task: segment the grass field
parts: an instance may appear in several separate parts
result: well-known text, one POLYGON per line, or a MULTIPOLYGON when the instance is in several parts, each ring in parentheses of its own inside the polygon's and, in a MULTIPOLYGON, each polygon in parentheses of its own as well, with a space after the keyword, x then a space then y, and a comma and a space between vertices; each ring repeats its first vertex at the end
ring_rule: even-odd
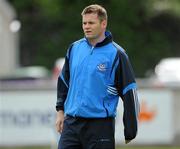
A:
MULTIPOLYGON (((116 149, 180 149, 180 145, 179 147, 163 146, 159 146, 157 147, 153 146, 143 147, 136 147, 138 146, 132 147, 126 147, 122 146, 124 147, 116 147, 116 149)), ((46 147, 0 147, 0 149, 54 149, 56 148, 46 147)))

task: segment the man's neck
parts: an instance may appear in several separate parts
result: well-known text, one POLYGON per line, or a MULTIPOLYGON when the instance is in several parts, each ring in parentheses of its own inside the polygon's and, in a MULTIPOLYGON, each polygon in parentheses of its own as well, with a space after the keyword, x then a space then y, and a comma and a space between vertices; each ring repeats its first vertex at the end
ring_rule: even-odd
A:
POLYGON ((103 34, 99 37, 94 39, 88 39, 88 40, 92 46, 94 46, 98 43, 102 42, 105 38, 105 34, 103 34))

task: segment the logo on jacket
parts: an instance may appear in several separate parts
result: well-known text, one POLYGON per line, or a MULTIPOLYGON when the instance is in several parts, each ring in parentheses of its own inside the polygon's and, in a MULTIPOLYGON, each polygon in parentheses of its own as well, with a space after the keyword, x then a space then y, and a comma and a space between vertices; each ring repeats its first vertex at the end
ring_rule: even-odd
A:
POLYGON ((100 64, 96 66, 98 67, 97 68, 101 71, 106 71, 106 65, 104 64, 100 64))

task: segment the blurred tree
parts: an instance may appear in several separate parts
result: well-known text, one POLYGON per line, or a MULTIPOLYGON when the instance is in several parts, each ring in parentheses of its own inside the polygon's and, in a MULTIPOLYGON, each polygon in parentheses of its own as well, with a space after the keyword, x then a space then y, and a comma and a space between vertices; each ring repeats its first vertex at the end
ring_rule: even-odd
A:
MULTIPOLYGON (((21 35, 21 43, 20 56, 22 65, 44 65, 51 69, 53 66, 55 61, 58 57, 62 57, 66 54, 66 50, 71 42, 83 37, 81 26, 81 12, 84 7, 90 4, 97 3, 103 5, 107 10, 109 18, 108 30, 112 32, 115 41, 121 45, 128 53, 132 62, 137 77, 142 77, 148 69, 153 69, 155 65, 161 58, 169 56, 180 56, 178 50, 179 46, 180 28, 179 18, 174 16, 178 13, 168 13, 172 11, 158 13, 154 13, 155 6, 153 5, 158 1, 150 0, 98 0, 100 1, 94 0, 52 0, 29 0, 23 1, 9 0, 16 9, 20 20, 22 24, 21 35)), ((173 4, 176 1, 179 5, 180 1, 173 0, 173 4)))

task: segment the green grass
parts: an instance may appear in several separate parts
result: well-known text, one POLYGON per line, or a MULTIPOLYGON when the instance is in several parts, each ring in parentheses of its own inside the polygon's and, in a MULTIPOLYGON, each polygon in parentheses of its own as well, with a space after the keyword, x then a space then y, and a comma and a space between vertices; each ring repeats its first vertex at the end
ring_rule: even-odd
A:
POLYGON ((180 149, 180 147, 173 147, 169 146, 167 147, 163 146, 165 147, 159 147, 161 146, 157 147, 153 146, 143 147, 139 147, 135 146, 137 147, 118 147, 115 149, 180 149))
MULTIPOLYGON (((0 147, 0 149, 51 149, 51 147, 45 147, 40 146, 36 147, 0 147)), ((54 147, 54 149, 55 149, 55 148, 54 147)))
MULTIPOLYGON (((121 147, 116 147, 116 149, 180 149, 180 145, 179 147, 163 146, 155 147, 155 146, 141 147, 135 146, 131 147, 127 146, 128 147, 124 146, 119 146, 121 147)), ((53 149, 50 147, 0 147, 0 149, 53 149)))

